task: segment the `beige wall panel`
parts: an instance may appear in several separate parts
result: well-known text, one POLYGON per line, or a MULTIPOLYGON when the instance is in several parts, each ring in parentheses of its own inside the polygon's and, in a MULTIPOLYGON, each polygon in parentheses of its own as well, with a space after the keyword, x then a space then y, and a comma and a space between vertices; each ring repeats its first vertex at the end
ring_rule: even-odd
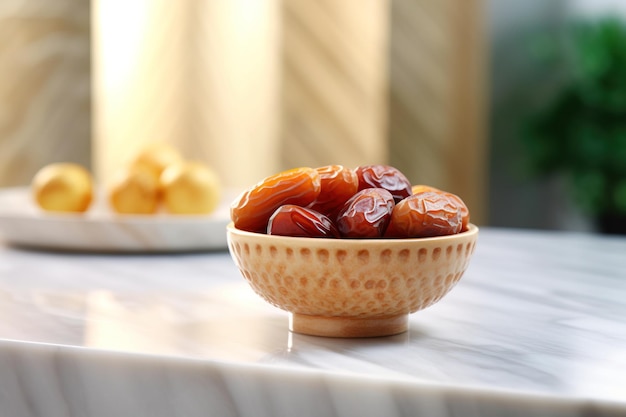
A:
POLYGON ((389 61, 390 69, 389 108, 389 137, 391 153, 390 162, 408 175, 411 182, 430 184, 459 194, 471 208, 473 222, 481 223, 486 217, 487 160, 486 155, 484 69, 486 56, 482 29, 482 0, 463 2, 447 1, 434 2, 407 0, 391 0, 389 61))
POLYGON ((0 5, 0 186, 27 185, 35 172, 48 163, 60 161, 73 161, 89 166, 91 125, 90 25, 90 7, 88 1, 76 0, 34 1, 18 0, 1 0, 0 5))
POLYGON ((225 1, 205 0, 196 2, 196 8, 190 19, 190 26, 196 29, 191 39, 193 50, 189 63, 189 88, 191 95, 189 111, 192 129, 187 146, 188 152, 198 152, 218 170, 224 183, 234 186, 248 186, 279 170, 279 135, 280 109, 279 90, 281 73, 280 52, 280 0, 237 0, 225 1))
POLYGON ((154 141, 162 141, 175 144, 189 133, 185 118, 186 103, 188 99, 183 74, 186 58, 190 52, 186 45, 185 19, 186 15, 185 2, 169 2, 165 0, 95 0, 94 5, 94 136, 93 157, 96 173, 99 180, 106 182, 119 167, 127 164, 129 160, 144 144, 154 141))
POLYGON ((187 158, 205 161, 214 167, 226 186, 245 186, 278 169, 278 120, 280 63, 279 58, 279 3, 275 0, 262 1, 250 0, 215 1, 211 0, 183 0, 174 2, 166 0, 96 0, 95 66, 96 101, 95 110, 95 159, 98 175, 105 181, 119 165, 124 164, 143 144, 153 141, 164 141, 177 146, 187 158))
POLYGON ((384 0, 322 0, 318 1, 298 0, 283 0, 283 60, 284 72, 282 96, 283 107, 282 120, 282 168, 334 164, 342 164, 350 167, 365 163, 387 162, 386 123, 386 93, 387 81, 386 62, 388 2, 384 0))

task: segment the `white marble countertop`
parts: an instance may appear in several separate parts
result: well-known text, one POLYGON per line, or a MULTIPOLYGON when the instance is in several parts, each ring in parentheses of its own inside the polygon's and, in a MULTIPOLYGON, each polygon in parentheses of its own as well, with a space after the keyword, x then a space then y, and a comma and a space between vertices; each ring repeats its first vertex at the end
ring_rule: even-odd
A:
POLYGON ((207 416, 503 416, 626 416, 626 239, 574 233, 555 233, 483 228, 469 269, 451 293, 434 306, 412 315, 408 333, 390 337, 363 339, 329 339, 289 333, 287 314, 265 303, 249 289, 226 252, 161 255, 107 255, 36 251, 0 246, 0 414, 10 416, 207 416))

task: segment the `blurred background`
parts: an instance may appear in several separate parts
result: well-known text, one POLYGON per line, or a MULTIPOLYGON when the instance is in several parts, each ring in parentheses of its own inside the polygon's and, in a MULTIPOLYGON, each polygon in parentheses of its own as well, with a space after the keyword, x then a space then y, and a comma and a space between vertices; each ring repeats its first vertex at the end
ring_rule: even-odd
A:
POLYGON ((144 144, 160 140, 177 146, 187 157, 210 163, 226 186, 246 187, 277 171, 298 166, 389 164, 401 169, 413 183, 425 183, 456 193, 467 202, 475 224, 492 226, 615 233, 626 233, 626 31, 621 20, 626 14, 626 2, 602 0, 481 0, 428 2, 417 0, 137 0, 130 2, 119 0, 3 0, 0 4, 0 187, 28 185, 36 171, 50 162, 69 161, 85 164, 102 184, 144 144))

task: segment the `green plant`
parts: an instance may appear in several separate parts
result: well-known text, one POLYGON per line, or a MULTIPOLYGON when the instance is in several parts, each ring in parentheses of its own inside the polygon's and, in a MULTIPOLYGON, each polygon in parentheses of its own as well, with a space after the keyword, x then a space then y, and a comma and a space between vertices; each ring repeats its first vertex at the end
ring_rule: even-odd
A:
POLYGON ((626 215, 626 26, 623 21, 611 17, 588 22, 578 22, 571 25, 562 39, 553 39, 549 49, 562 59, 566 73, 565 81, 552 100, 538 112, 530 117, 523 138, 528 161, 534 173, 540 175, 547 175, 559 172, 566 175, 575 201, 586 211, 596 216, 613 216, 626 215))

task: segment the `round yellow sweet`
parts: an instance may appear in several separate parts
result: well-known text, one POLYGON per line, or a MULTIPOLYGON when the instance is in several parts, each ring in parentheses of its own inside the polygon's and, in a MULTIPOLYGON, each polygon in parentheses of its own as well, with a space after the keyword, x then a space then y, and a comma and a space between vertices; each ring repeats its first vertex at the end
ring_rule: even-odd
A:
POLYGON ((157 180, 165 169, 170 165, 182 162, 183 158, 180 152, 175 148, 167 143, 159 142, 155 142, 147 145, 142 148, 131 162, 131 167, 139 167, 147 170, 152 173, 157 180))
POLYGON ((39 207, 47 211, 60 212, 85 212, 89 207, 93 198, 93 180, 89 171, 82 166, 74 163, 54 163, 44 167, 37 172, 32 181, 31 187, 35 201, 39 207))
POLYGON ((114 212, 124 214, 152 214, 157 211, 159 203, 158 181, 150 171, 136 167, 131 169, 130 167, 119 171, 114 177, 108 188, 108 194, 110 206, 114 212))
POLYGON ((220 182, 215 172, 206 165, 200 162, 187 161, 169 166, 162 174, 160 178, 162 197, 165 208, 169 213, 176 214, 209 214, 215 210, 220 200, 221 192, 220 182))

